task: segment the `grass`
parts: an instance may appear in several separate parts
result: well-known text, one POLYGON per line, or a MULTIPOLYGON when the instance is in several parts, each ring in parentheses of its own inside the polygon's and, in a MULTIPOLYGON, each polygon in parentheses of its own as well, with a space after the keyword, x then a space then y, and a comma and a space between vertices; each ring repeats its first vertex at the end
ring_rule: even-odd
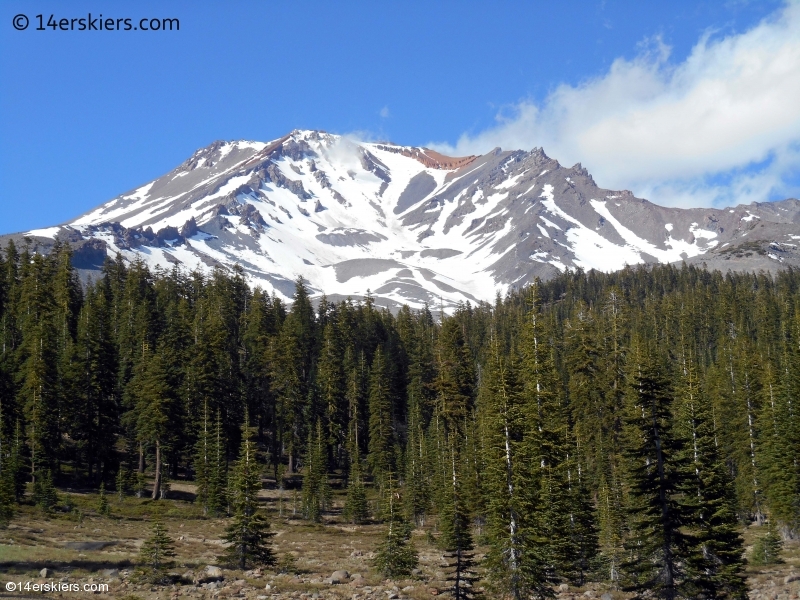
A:
MULTIPOLYGON (((200 507, 191 502, 193 485, 176 482, 176 498, 154 501, 147 498, 126 497, 121 500, 108 493, 111 515, 105 518, 97 513, 98 495, 94 493, 60 491, 61 505, 71 504, 70 512, 60 510, 48 515, 28 503, 20 506, 10 526, 0 530, 0 573, 35 578, 44 566, 54 571, 54 577, 86 578, 95 577, 104 569, 134 570, 141 542, 149 536, 154 518, 161 520, 174 542, 177 554, 172 571, 180 575, 187 571, 197 573, 207 565, 217 563, 223 548, 222 536, 226 519, 205 517, 200 507), (115 543, 100 550, 76 550, 65 547, 65 542, 110 541, 115 543)), ((430 587, 442 589, 441 554, 429 529, 413 531, 413 541, 419 552, 421 574, 417 577, 387 584, 371 567, 374 552, 384 533, 384 526, 376 523, 355 526, 341 521, 340 513, 345 491, 334 490, 334 510, 326 514, 324 523, 311 523, 292 517, 291 492, 284 494, 284 517, 278 516, 278 491, 266 488, 262 493, 262 507, 272 524, 274 550, 279 559, 287 554, 294 557, 294 573, 279 575, 272 569, 265 569, 261 576, 236 571, 226 573, 226 580, 243 579, 261 595, 267 582, 272 586, 269 594, 316 593, 329 598, 348 597, 361 592, 346 585, 328 586, 323 582, 335 570, 344 569, 351 573, 362 573, 368 586, 398 587, 404 597, 420 600, 431 597, 430 587)), ((768 586, 771 580, 779 583, 790 570, 800 571, 800 543, 786 544, 783 555, 786 564, 762 567, 748 566, 746 573, 751 585, 768 586)), ((153 597, 152 586, 119 585, 110 596, 130 599, 153 597)), ((743 535, 747 548, 764 532, 763 528, 752 526, 744 529, 743 535)))

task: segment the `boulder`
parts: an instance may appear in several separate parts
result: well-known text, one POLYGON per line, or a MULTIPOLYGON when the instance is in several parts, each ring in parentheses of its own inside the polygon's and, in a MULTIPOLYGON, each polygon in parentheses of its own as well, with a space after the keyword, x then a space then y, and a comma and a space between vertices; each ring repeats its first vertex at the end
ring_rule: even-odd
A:
POLYGON ((49 577, 53 574, 52 573, 48 568, 42 568, 39 573, 40 577, 45 578, 49 577))
POLYGON ((208 565, 197 575, 197 583, 202 584, 217 582, 225 579, 221 568, 213 565, 208 565))
POLYGON ((607 592, 603 594, 600 596, 601 600, 613 600, 613 596, 609 593, 607 592))
POLYGON ((209 577, 222 577, 223 573, 221 568, 216 566, 207 565, 204 570, 205 575, 209 577))
POLYGON ((117 569, 104 569, 100 571, 101 572, 99 573, 105 577, 118 577, 119 575, 119 570, 117 569))
POLYGON ((800 581, 800 574, 794 573, 792 573, 788 575, 783 579, 784 584, 788 584, 795 581, 800 581))
POLYGON ((350 574, 345 570, 337 570, 332 573, 330 578, 331 582, 335 584, 346 583, 350 578, 350 574))

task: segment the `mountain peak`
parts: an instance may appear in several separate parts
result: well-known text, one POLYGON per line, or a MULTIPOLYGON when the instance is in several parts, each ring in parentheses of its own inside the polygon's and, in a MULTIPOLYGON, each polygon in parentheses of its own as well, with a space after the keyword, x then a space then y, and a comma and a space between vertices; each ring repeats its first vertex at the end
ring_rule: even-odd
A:
POLYGON ((539 148, 528 151, 495 149, 481 156, 450 157, 432 149, 381 142, 364 142, 318 130, 295 130, 273 141, 216 141, 196 152, 170 173, 115 198, 63 226, 27 232, 43 250, 57 237, 70 240, 85 273, 101 267, 103 256, 119 254, 131 260, 139 256, 154 268, 178 265, 187 270, 240 266, 252 283, 289 299, 297 276, 303 276, 316 293, 326 292, 331 299, 367 294, 390 305, 492 301, 495 295, 571 268, 615 270, 630 264, 700 260, 723 267, 776 268, 799 264, 800 204, 796 201, 720 210, 664 208, 634 197, 630 192, 601 189, 580 163, 566 169, 539 148))

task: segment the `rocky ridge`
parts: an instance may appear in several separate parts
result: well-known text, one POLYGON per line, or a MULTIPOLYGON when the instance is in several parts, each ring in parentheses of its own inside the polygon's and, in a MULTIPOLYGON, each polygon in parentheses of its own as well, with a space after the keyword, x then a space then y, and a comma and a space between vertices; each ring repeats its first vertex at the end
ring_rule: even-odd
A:
POLYGON ((332 299, 363 296, 369 289, 379 304, 391 306, 490 301, 498 294, 569 269, 614 271, 627 265, 686 261, 724 270, 777 270, 800 265, 800 201, 794 199, 720 209, 684 209, 661 207, 624 191, 602 189, 579 163, 567 168, 538 148, 529 151, 496 149, 482 156, 448 157, 429 149, 357 141, 319 131, 295 131, 272 142, 216 142, 196 152, 170 173, 120 196, 63 225, 8 235, 45 253, 56 239, 70 242, 75 250, 74 261, 83 274, 96 276, 106 256, 120 254, 129 260, 140 258, 154 268, 208 269, 239 265, 252 283, 289 300, 297 276, 304 276, 315 294, 327 293, 332 299))

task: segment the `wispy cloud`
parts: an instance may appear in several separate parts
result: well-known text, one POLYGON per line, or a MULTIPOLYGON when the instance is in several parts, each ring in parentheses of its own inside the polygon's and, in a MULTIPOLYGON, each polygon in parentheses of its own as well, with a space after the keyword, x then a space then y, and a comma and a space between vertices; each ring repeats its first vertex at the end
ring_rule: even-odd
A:
POLYGON ((537 145, 566 164, 582 162, 594 175, 600 186, 627 189, 666 205, 716 205, 766 200, 772 197, 797 193, 788 180, 800 170, 800 1, 791 1, 776 13, 746 32, 716 38, 710 32, 701 38, 683 63, 670 62, 670 49, 659 39, 646 40, 635 60, 617 59, 605 74, 576 85, 561 84, 542 102, 522 101, 497 116, 496 125, 477 134, 465 134, 454 144, 431 144, 439 150, 460 155, 483 152, 495 147, 529 149, 537 145))
POLYGON ((388 106, 384 106, 379 112, 379 116, 384 119, 389 117, 390 115, 390 111, 388 106))

